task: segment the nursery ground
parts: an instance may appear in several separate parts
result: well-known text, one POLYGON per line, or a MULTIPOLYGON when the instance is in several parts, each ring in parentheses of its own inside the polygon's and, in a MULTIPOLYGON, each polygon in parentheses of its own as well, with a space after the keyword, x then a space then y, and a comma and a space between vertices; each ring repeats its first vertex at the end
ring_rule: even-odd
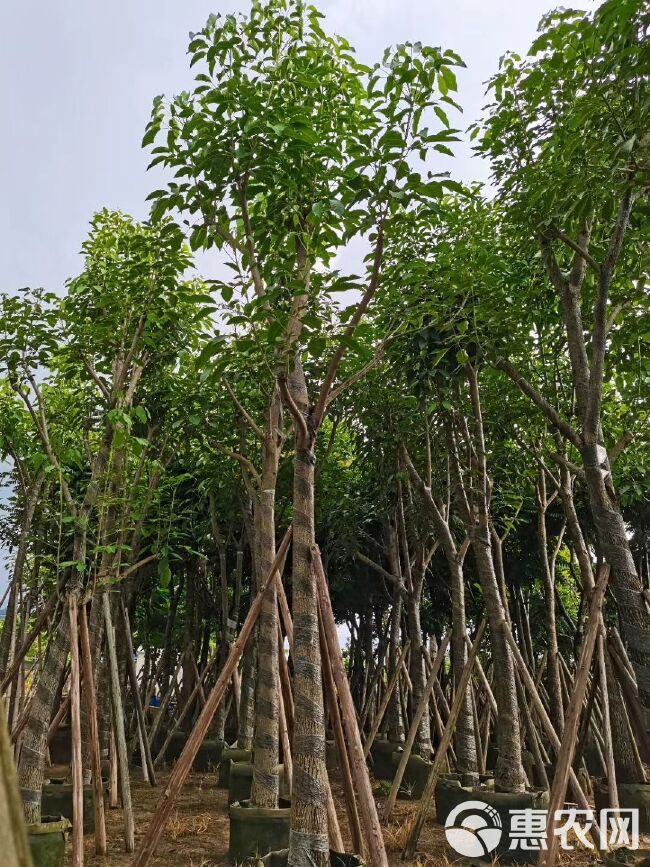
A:
MULTIPOLYGON (((226 790, 215 788, 216 776, 213 772, 189 775, 153 860, 152 867, 226 867, 229 830, 226 790)), ((399 856, 418 803, 397 801, 391 822, 383 827, 390 867, 444 867, 463 860, 447 845, 443 828, 432 821, 427 823, 421 836, 416 859, 410 862, 402 862, 399 856)), ((94 854, 94 840, 92 834, 85 837, 86 867, 129 867, 134 856, 124 853, 122 839, 122 813, 118 808, 106 812, 108 851, 106 857, 94 854)), ((159 785, 154 788, 134 777, 132 781, 132 793, 135 821, 136 846, 138 846, 149 824, 168 774, 158 774, 159 785)), ((344 840, 349 844, 349 836, 342 789, 338 781, 332 781, 334 799, 339 808, 339 820, 344 840)), ((567 866, 593 864, 593 856, 585 849, 561 854, 558 863, 567 866)), ((378 795, 377 802, 381 816, 384 798, 378 795)))

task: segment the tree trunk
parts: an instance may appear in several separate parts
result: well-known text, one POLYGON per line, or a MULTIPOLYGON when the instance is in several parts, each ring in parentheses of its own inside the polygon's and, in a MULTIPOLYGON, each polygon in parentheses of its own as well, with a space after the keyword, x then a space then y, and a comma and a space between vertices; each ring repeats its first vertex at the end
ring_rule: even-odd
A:
POLYGON ((317 596, 311 549, 314 544, 314 482, 316 433, 313 429, 308 411, 307 386, 300 361, 297 357, 289 386, 289 393, 297 410, 304 418, 301 426, 294 417, 295 450, 293 505, 294 509, 293 562, 294 688, 295 710, 293 752, 294 775, 288 865, 292 867, 326 867, 329 863, 329 846, 327 812, 327 785, 325 727, 317 605, 317 596))
POLYGON ((582 454, 590 506, 603 556, 611 568, 611 585, 619 609, 625 640, 638 683, 639 697, 646 710, 650 710, 650 615, 643 596, 643 590, 631 552, 625 524, 613 487, 608 460, 604 448, 597 445, 585 445, 582 454))
MULTIPOLYGON (((468 658, 465 636, 467 631, 465 612, 464 581, 460 557, 457 553, 453 558, 447 558, 451 576, 452 624, 453 629, 451 639, 452 673, 456 691, 468 658)), ((457 769, 463 779, 463 785, 474 785, 478 783, 478 767, 476 743, 470 692, 468 687, 465 692, 460 708, 455 731, 455 740, 457 760, 457 769)))
MULTIPOLYGON (((255 713, 254 766, 251 800, 255 807, 277 808, 279 792, 279 710, 280 690, 278 650, 278 618, 276 582, 272 586, 264 599, 258 626, 258 664, 255 713)), ((264 435, 262 482, 255 508, 256 542, 258 563, 257 574, 263 576, 267 574, 275 558, 275 492, 282 439, 279 432, 281 425, 281 408, 279 394, 276 388, 266 413, 264 435)))
POLYGON ((54 700, 66 661, 70 643, 68 607, 64 605, 59 623, 55 634, 51 639, 46 660, 36 686, 31 708, 23 736, 23 740, 18 770, 18 780, 27 824, 39 823, 41 819, 41 800, 47 742, 47 734, 52 713, 54 700))
POLYGON ((545 470, 540 467, 538 475, 537 488, 538 511, 537 509, 538 539, 545 596, 546 636, 548 649, 547 664, 547 686, 549 694, 550 717, 557 731, 561 734, 564 722, 564 716, 559 665, 559 656, 555 612, 555 583, 552 567, 549 559, 546 526, 546 512, 548 505, 546 487, 545 470))
POLYGON ((504 637, 503 630, 505 616, 491 555, 490 535, 486 523, 480 523, 471 528, 471 540, 490 627, 490 637, 494 668, 498 675, 495 679, 494 690, 498 708, 497 739, 498 756, 495 768, 495 784, 500 790, 513 792, 524 791, 525 779, 521 758, 521 746, 514 663, 511 650, 504 637))

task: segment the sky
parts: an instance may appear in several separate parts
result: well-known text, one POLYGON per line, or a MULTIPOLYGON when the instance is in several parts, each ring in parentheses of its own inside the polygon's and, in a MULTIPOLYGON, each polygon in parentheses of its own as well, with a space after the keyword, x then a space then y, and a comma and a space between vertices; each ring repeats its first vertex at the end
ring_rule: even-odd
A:
MULTIPOLYGON (((141 219, 148 215, 147 194, 164 183, 163 175, 145 171, 150 156, 139 147, 155 94, 171 95, 192 85, 187 55, 188 33, 200 29, 211 12, 246 11, 250 4, 244 0, 29 0, 3 0, 0 12, 0 114, 5 132, 0 138, 0 291, 13 291, 27 285, 61 292, 66 280, 81 269, 79 250, 93 213, 104 207, 121 210, 141 219)), ((361 60, 370 64, 381 59, 385 46, 411 40, 454 50, 464 58, 468 69, 460 70, 458 99, 465 113, 454 125, 464 128, 481 113, 486 81, 497 69, 499 57, 509 49, 524 53, 533 40, 539 18, 555 4, 550 0, 319 0, 318 7, 326 16, 326 27, 350 40, 361 60)), ((488 169, 464 145, 456 146, 457 157, 435 167, 465 181, 488 179, 488 169)), ((209 277, 210 259, 201 262, 204 277, 209 277)), ((5 583, 0 551, 0 594, 5 583)))

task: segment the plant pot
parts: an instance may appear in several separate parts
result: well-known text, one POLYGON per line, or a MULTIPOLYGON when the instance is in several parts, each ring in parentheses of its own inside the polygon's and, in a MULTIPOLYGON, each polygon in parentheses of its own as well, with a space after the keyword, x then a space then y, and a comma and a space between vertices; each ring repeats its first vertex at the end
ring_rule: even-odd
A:
MULTIPOLYGON (((407 765, 398 792, 398 799, 403 800, 418 800, 421 798, 431 770, 432 763, 417 755, 411 755, 408 760, 407 765)), ((392 755, 393 765, 393 779, 402 755, 402 750, 398 750, 392 755)))
POLYGON ((60 725, 55 733, 49 746, 50 758, 51 764, 55 765, 69 765, 71 762, 71 730, 69 725, 60 725))
POLYGON ((34 867, 63 867, 65 858, 66 836, 72 827, 69 820, 60 816, 43 816, 41 823, 27 825, 27 833, 34 867))
POLYGON ((548 808, 549 794, 547 790, 535 789, 519 793, 510 793, 498 792, 484 788, 462 787, 458 781, 440 778, 436 784, 435 793, 436 821, 444 826, 448 816, 455 807, 467 801, 476 801, 493 808, 498 814, 501 823, 502 833, 498 845, 490 851, 483 854, 475 853, 473 857, 489 861, 498 858, 503 864, 522 864, 535 863, 539 855, 539 850, 524 850, 520 848, 510 849, 510 831, 511 811, 527 809, 542 810, 548 808))
MULTIPOLYGON (((237 802, 241 803, 250 799, 253 779, 254 767, 252 763, 248 762, 231 762, 230 769, 228 791, 228 803, 233 804, 237 802)), ((285 778, 284 769, 284 765, 279 764, 279 790, 280 798, 288 799, 288 789, 285 778)))
POLYGON ((223 740, 211 740, 205 739, 198 751, 193 763, 193 771, 198 772, 205 772, 215 770, 219 767, 225 744, 223 740))
POLYGON ((252 751, 231 747, 225 747, 222 752, 221 759, 219 766, 219 773, 217 785, 218 788, 229 788, 229 779, 231 762, 252 762, 252 751))
MULTIPOLYGON (((43 814, 50 816, 58 816, 73 821, 73 787, 71 783, 63 782, 51 782, 43 786, 42 792, 41 809, 43 814)), ((83 834, 89 834, 94 832, 94 816, 92 786, 83 786, 83 834)))
POLYGON ((244 860, 253 856, 263 856, 270 852, 287 847, 289 842, 290 820, 291 811, 288 802, 281 800, 279 809, 253 807, 248 799, 231 804, 229 808, 230 828, 228 860, 233 864, 241 864, 244 860))
MULTIPOLYGON (((167 763, 171 763, 177 760, 180 756, 187 742, 188 736, 186 732, 180 731, 176 731, 172 736, 165 752, 165 756, 164 758, 167 763)), ((166 733, 165 738, 166 740, 167 735, 166 733)))
MULTIPOLYGON (((330 867, 365 867, 365 863, 361 856, 347 853, 340 853, 330 849, 330 867)), ((288 859, 288 848, 277 851, 273 851, 263 857, 261 861, 264 867, 287 867, 288 859)))
POLYGON ((379 780, 392 780, 394 776, 395 767, 393 763, 393 753, 402 747, 401 744, 384 740, 377 740, 370 749, 371 765, 375 778, 379 780))
MULTIPOLYGON (((617 789, 620 808, 635 808, 639 810, 639 830, 640 834, 650 833, 650 783, 617 783, 617 789)), ((596 779, 593 786, 595 805, 598 814, 601 810, 610 806, 606 779, 596 779)))

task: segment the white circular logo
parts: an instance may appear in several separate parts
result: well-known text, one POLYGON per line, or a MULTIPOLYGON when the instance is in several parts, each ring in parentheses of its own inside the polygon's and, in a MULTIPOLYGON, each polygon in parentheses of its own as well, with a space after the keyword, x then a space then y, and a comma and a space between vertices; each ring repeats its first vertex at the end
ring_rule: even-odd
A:
POLYGON ((484 802, 476 800, 469 800, 458 805, 448 814, 445 824, 445 832, 447 840, 454 850, 465 857, 477 857, 486 855, 493 851, 499 844, 502 834, 502 824, 499 815, 495 809, 484 802))

